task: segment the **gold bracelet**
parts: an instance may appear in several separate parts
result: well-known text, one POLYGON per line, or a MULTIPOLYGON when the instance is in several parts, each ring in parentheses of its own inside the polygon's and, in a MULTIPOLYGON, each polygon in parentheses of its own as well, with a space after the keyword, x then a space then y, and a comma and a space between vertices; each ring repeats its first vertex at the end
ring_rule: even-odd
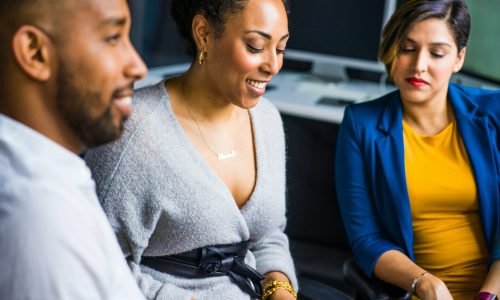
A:
POLYGON ((262 300, 265 300, 280 288, 286 290, 294 296, 294 298, 297 298, 297 294, 296 292, 290 284, 290 283, 282 281, 269 281, 264 287, 263 291, 262 300))

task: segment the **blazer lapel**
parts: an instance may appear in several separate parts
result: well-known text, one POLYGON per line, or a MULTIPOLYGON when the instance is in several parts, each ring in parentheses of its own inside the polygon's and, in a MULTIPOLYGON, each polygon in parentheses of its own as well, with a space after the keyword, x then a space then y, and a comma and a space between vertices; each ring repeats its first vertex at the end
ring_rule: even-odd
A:
POLYGON ((382 221, 387 225, 385 226, 392 226, 392 230, 399 228, 399 239, 398 243, 403 243, 410 258, 413 259, 413 232, 410 207, 406 181, 404 158, 404 148, 402 122, 402 108, 399 93, 396 93, 388 102, 378 124, 377 128, 380 132, 380 136, 375 141, 377 168, 376 173, 383 175, 377 181, 381 185, 376 188, 381 189, 379 194, 384 196, 384 215, 397 216, 397 223, 393 224, 387 224, 392 217, 382 221))
POLYGON ((498 231, 500 219, 498 205, 500 197, 498 189, 494 158, 495 154, 489 141, 492 137, 488 127, 488 118, 479 112, 475 103, 471 100, 469 96, 453 85, 450 85, 449 94, 449 100, 452 105, 460 134, 463 142, 468 153, 469 160, 472 166, 477 189, 484 232, 487 243, 491 250, 495 242, 494 237, 500 235, 498 231))

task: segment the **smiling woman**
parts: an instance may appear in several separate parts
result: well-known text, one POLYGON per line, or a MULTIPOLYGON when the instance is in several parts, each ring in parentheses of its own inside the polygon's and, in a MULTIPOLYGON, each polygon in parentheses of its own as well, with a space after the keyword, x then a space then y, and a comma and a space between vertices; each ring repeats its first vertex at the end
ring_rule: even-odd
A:
POLYGON ((262 97, 270 80, 282 67, 284 52, 288 38, 287 3, 282 0, 189 1, 173 0, 172 12, 180 33, 189 45, 192 64, 186 73, 138 91, 133 104, 135 112, 127 123, 124 137, 115 144, 90 151, 85 158, 95 174, 99 197, 116 232, 136 278, 148 298, 165 299, 239 299, 260 298, 263 293, 270 299, 294 299, 297 282, 286 236, 283 232, 285 224, 285 161, 284 134, 279 113, 271 103, 262 97))

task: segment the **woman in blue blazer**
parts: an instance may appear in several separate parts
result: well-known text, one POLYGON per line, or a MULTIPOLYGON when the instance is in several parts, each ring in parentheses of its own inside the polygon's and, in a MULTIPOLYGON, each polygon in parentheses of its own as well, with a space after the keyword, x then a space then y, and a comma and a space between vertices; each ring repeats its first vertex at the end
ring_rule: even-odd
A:
MULTIPOLYGON (((500 294, 500 91, 490 91, 464 87, 449 82, 452 73, 458 72, 463 64, 470 25, 468 10, 462 0, 409 0, 402 4, 391 18, 383 32, 381 49, 379 54, 398 90, 373 101, 352 105, 346 109, 338 138, 336 157, 336 183, 339 202, 349 241, 357 263, 368 276, 375 276, 409 291, 423 299, 495 299, 495 294, 500 294), (420 240, 420 231, 416 231, 413 216, 419 212, 412 211, 413 195, 409 191, 425 190, 428 186, 424 179, 416 188, 407 181, 410 176, 408 163, 414 158, 407 156, 413 145, 407 138, 405 130, 414 132, 423 139, 439 135, 454 123, 457 129, 458 143, 463 146, 465 159, 469 163, 474 192, 480 231, 477 243, 484 238, 485 274, 468 274, 457 279, 458 284, 441 280, 432 270, 418 265, 421 245, 415 244, 415 240, 420 240), (479 277, 480 284, 475 291, 459 290, 461 286, 468 286, 479 277), (459 287, 457 292, 450 288, 454 284, 459 287)), ((462 268, 462 262, 451 261, 454 265, 442 271, 445 277, 454 275, 454 270, 462 268)), ((432 236, 426 235, 426 240, 447 246, 443 240, 434 241, 432 236)), ((434 255, 431 248, 426 250, 430 257, 434 255)), ((460 238, 451 237, 452 243, 456 243, 460 238)), ((443 259, 446 264, 446 253, 443 259)))

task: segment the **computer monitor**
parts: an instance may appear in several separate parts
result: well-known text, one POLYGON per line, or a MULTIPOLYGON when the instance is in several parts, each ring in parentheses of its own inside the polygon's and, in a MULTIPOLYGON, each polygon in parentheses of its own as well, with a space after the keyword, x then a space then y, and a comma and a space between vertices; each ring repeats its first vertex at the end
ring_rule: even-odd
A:
POLYGON ((500 1, 496 0, 467 0, 466 2, 469 8, 471 19, 471 30, 467 48, 467 54, 462 73, 483 80, 489 81, 496 84, 500 84, 500 59, 498 54, 500 47, 500 20, 499 16, 500 10, 500 1))
POLYGON ((377 56, 380 40, 381 32, 386 22, 395 9, 396 0, 353 0, 349 1, 335 0, 299 0, 290 2, 289 29, 291 35, 287 47, 286 57, 293 60, 308 61, 313 62, 312 71, 315 74, 346 78, 345 67, 368 71, 384 71, 383 65, 377 60, 377 56))

